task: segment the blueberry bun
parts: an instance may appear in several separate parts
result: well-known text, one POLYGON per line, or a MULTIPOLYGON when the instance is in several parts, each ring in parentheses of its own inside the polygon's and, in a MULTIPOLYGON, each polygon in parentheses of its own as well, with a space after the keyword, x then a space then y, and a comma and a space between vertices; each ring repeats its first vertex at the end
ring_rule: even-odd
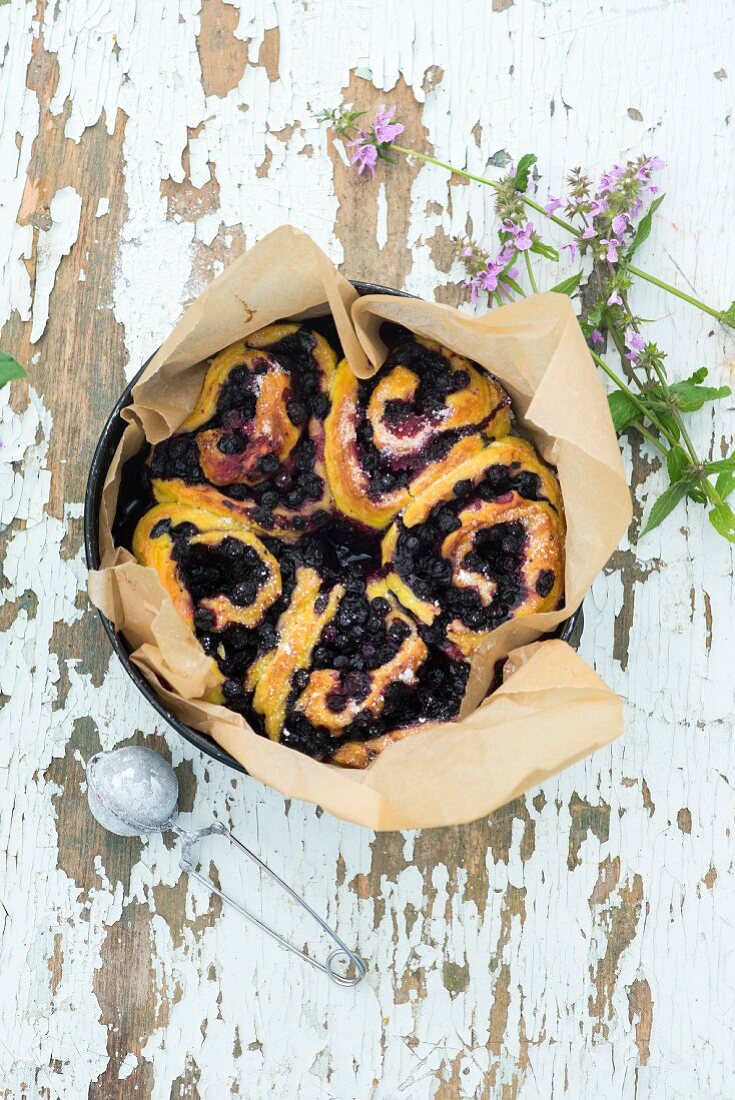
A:
POLYGON ((323 762, 362 769, 389 745, 421 730, 427 722, 451 722, 460 712, 473 655, 492 631, 508 620, 561 607, 564 595, 564 510, 558 479, 530 442, 513 433, 509 397, 490 372, 440 345, 401 330, 392 334, 387 362, 370 380, 359 380, 320 333, 305 325, 279 322, 236 342, 203 365, 202 389, 195 407, 174 435, 154 447, 148 465, 154 503, 137 523, 131 545, 138 562, 155 569, 164 588, 218 671, 218 685, 208 698, 243 715, 258 733, 323 762))
POLYGON ((490 444, 456 469, 447 472, 411 502, 387 532, 382 543, 382 557, 388 584, 401 603, 430 630, 431 639, 456 657, 470 657, 490 632, 509 619, 557 608, 563 592, 564 546, 564 515, 557 478, 526 440, 510 436, 490 444))
POLYGON ((326 465, 337 508, 354 520, 374 528, 385 528, 422 488, 484 447, 489 440, 507 435, 510 424, 510 400, 495 378, 470 361, 427 339, 405 336, 395 345, 382 368, 371 379, 358 380, 344 359, 333 374, 330 386, 331 409, 326 422, 326 465))
POLYGON ((273 324, 223 350, 210 362, 196 407, 175 434, 155 447, 150 461, 154 495, 159 502, 177 501, 238 518, 259 532, 292 539, 313 528, 328 513, 332 502, 324 462, 324 420, 330 408, 328 388, 337 361, 334 351, 321 335, 296 324, 273 324))

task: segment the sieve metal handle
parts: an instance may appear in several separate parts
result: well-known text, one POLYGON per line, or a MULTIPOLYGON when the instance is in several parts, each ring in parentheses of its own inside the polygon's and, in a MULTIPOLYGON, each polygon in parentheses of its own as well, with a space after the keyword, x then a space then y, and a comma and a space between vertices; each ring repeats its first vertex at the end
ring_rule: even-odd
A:
POLYGON ((366 972, 364 963, 343 941, 315 910, 253 852, 244 845, 218 820, 207 827, 190 833, 174 822, 171 826, 181 839, 182 845, 181 868, 287 950, 299 956, 318 970, 326 974, 332 982, 343 987, 353 987, 359 984, 366 972), (223 836, 253 862, 309 914, 337 946, 328 956, 323 964, 295 946, 257 916, 223 891, 210 879, 197 870, 191 852, 193 845, 209 835, 223 836), (355 972, 350 978, 336 968, 340 962, 351 964, 355 972))

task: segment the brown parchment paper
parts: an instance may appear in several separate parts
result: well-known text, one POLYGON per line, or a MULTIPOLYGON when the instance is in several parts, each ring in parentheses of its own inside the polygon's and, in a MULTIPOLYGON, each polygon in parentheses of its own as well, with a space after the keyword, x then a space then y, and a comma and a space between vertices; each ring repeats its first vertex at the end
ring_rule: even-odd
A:
POLYGON ((287 225, 273 232, 239 258, 192 303, 132 391, 133 402, 122 414, 128 424, 104 484, 99 520, 101 567, 89 576, 90 597, 133 646, 132 658, 175 716, 214 739, 243 764, 249 773, 286 795, 319 804, 342 819, 379 830, 440 826, 469 821, 484 815, 617 737, 623 728, 621 701, 569 646, 559 640, 537 640, 575 610, 630 523, 630 497, 605 396, 567 296, 540 294, 475 319, 447 306, 412 299, 373 295, 361 298, 308 236, 287 225), (113 543, 111 532, 123 463, 147 441, 157 442, 174 432, 196 401, 206 369, 202 361, 228 344, 280 318, 302 319, 332 312, 348 360, 359 377, 371 376, 386 356, 378 331, 383 320, 397 322, 482 364, 500 379, 510 394, 519 428, 557 468, 567 516, 565 608, 505 623, 492 634, 474 659, 459 721, 425 726, 421 732, 390 746, 363 772, 323 764, 256 734, 241 716, 201 698, 214 680, 216 668, 177 613, 155 574, 113 543), (507 657, 503 685, 488 698, 484 697, 498 659, 507 657))

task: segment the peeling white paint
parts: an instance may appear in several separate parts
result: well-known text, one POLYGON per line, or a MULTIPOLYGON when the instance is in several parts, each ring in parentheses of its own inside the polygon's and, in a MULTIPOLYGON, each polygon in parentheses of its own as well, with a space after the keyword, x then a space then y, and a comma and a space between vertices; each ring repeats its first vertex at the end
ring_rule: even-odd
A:
POLYGON ((0 115, 0 273, 0 325, 5 324, 14 308, 24 320, 30 317, 31 298, 30 279, 23 261, 31 256, 33 240, 33 227, 29 224, 19 225, 17 220, 22 201, 33 142, 39 125, 39 111, 37 97, 26 88, 25 76, 31 57, 32 42, 31 31, 32 5, 16 5, 0 7, 0 55, 4 58, 0 70, 0 100, 4 107, 0 115))
POLYGON ((379 248, 382 250, 385 246, 388 240, 388 227, 387 223, 388 211, 387 198, 385 184, 382 180, 378 188, 377 201, 377 216, 376 239, 379 248))
POLYGON ((33 320, 29 342, 36 343, 42 337, 48 319, 50 299, 59 265, 64 256, 68 256, 77 238, 82 206, 82 197, 69 185, 57 191, 50 201, 50 228, 40 231, 37 254, 35 288, 33 302, 33 320))
MULTIPOLYGON (((101 684, 92 683, 83 652, 59 655, 54 628, 80 622, 84 571, 78 547, 79 502, 50 515, 49 410, 33 388, 27 408, 13 413, 0 391, 0 524, 15 526, 3 539, 0 658, 0 856, 1 1084, 15 1100, 26 1081, 64 1097, 99 1096, 111 1035, 94 989, 102 967, 119 948, 124 907, 141 907, 149 939, 156 1026, 120 1055, 114 1078, 130 1089, 150 1070, 155 1100, 167 1100, 178 1078, 189 1073, 202 1100, 221 1100, 238 1080, 242 1095, 424 1100, 440 1091, 462 1100, 505 1092, 530 1100, 568 1095, 613 1100, 735 1096, 731 923, 735 908, 732 557, 697 508, 664 526, 638 550, 649 577, 626 586, 619 571, 598 579, 585 605, 584 654, 629 702, 626 739, 553 781, 506 827, 472 829, 379 839, 277 795, 208 761, 165 728, 113 659, 101 684), (157 837, 143 844, 121 882, 98 852, 93 888, 85 893, 58 864, 57 814, 61 799, 83 799, 83 789, 60 790, 43 775, 67 750, 80 718, 92 723, 105 749, 140 731, 164 735, 175 765, 191 767, 196 783, 193 823, 217 811, 355 944, 369 963, 367 982, 345 995, 226 912, 209 925, 207 895, 195 884, 186 885, 184 930, 163 918, 180 878, 176 850, 157 837), (634 982, 647 981, 654 1009, 649 1058, 642 1059, 629 998, 634 982), (612 657, 614 622, 634 595, 628 668, 612 657), (606 841, 587 829, 573 799, 609 808, 606 841), (630 921, 608 987, 598 982, 621 915, 630 921), (676 823, 683 807, 691 813, 691 833, 676 823), (52 987, 49 959, 61 960, 58 984, 52 987), (639 919, 634 915, 636 875, 642 890, 639 919)), ((495 14, 475 0, 439 3, 257 1, 241 7, 237 36, 248 43, 248 62, 237 87, 223 97, 203 95, 197 42, 199 0, 142 5, 129 0, 50 0, 35 31, 33 3, 0 6, 0 92, 0 321, 33 316, 32 340, 41 338, 50 312, 73 310, 52 291, 79 231, 83 196, 63 178, 51 204, 51 230, 34 229, 33 204, 18 224, 39 118, 37 96, 25 87, 34 33, 59 64, 52 116, 68 111, 65 132, 71 143, 99 121, 124 127, 121 192, 110 190, 110 211, 126 210, 118 257, 84 256, 88 295, 99 263, 116 263, 113 315, 124 327, 130 374, 169 331, 195 278, 193 257, 241 227, 248 243, 287 219, 307 229, 337 260, 343 259, 326 140, 312 113, 337 103, 355 67, 386 94, 402 76, 423 108, 423 122, 436 152, 481 174, 495 150, 536 151, 550 187, 575 163, 600 169, 622 155, 653 149, 666 160, 669 221, 647 247, 646 266, 678 280, 675 263, 691 274, 702 297, 715 302, 735 281, 735 256, 720 246, 735 213, 723 183, 731 150, 729 82, 714 79, 735 39, 730 6, 674 4, 670 21, 648 0, 612 6, 602 21, 593 0, 514 6, 495 14), (214 210, 168 219, 165 180, 201 189, 215 176, 219 189, 214 210), (281 25, 279 76, 273 83, 257 60, 266 32, 281 25), (603 36, 619 45, 626 67, 596 66, 591 95, 590 58, 599 56, 603 36), (435 65, 446 75, 425 93, 424 73, 435 65), (28 271, 35 232, 39 243, 33 282, 28 271), (632 104, 645 116, 643 125, 627 116, 632 104), (267 175, 255 177, 269 150, 267 175)), ((451 277, 433 267, 429 242, 435 232, 481 235, 492 227, 491 195, 477 186, 450 188, 442 173, 423 167, 413 184, 407 241, 414 257, 408 289, 428 297, 451 277)), ((673 374, 688 372, 693 357, 725 383, 732 341, 655 292, 636 292, 641 314, 657 317, 673 374)), ((209 850, 223 886, 278 918, 287 933, 323 952, 311 930, 226 853, 209 850)), ((376 183, 364 181, 364 203, 376 205, 377 245, 386 248, 390 171, 380 166, 376 183)), ((731 431, 731 407, 694 420, 695 443, 704 453, 731 431)), ((56 440, 60 462, 76 460, 72 440, 56 440)), ((663 472, 649 479, 646 497, 664 488, 663 472)))

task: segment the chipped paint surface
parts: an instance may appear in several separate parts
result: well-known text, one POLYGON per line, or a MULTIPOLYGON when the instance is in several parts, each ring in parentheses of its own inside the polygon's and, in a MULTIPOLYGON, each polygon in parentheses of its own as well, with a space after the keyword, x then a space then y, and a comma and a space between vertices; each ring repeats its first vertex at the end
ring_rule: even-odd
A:
MULTIPOLYGON (((735 1096, 732 915, 735 910, 735 800, 733 559, 696 509, 681 512, 634 551, 624 543, 588 598, 582 652, 628 701, 628 732, 621 742, 471 827, 375 837, 224 771, 170 733, 134 692, 85 600, 80 516, 86 464, 107 411, 125 382, 167 333, 185 303, 243 247, 286 220, 304 227, 350 273, 456 304, 461 274, 450 258, 452 235, 491 232, 489 196, 426 167, 398 165, 371 185, 348 172, 342 150, 313 122, 313 112, 347 97, 363 108, 397 101, 408 140, 478 172, 532 148, 552 187, 574 163, 599 169, 621 156, 653 149, 668 162, 666 214, 648 249, 647 265, 680 282, 687 271, 703 298, 725 305, 735 286, 735 253, 722 247, 735 217, 735 192, 723 188, 731 159, 734 14, 727 0, 613 3, 561 0, 530 4, 509 0, 435 2, 216 0, 13 0, 0 6, 0 176, 0 318, 3 344, 29 365, 32 384, 0 392, 0 702, 0 1096, 5 1100, 298 1096, 302 1100, 595 1097, 604 1100, 735 1096), (169 753, 178 772, 185 815, 200 823, 213 807, 356 946, 368 962, 368 980, 357 993, 342 994, 240 923, 179 874, 175 850, 162 839, 124 841, 104 836, 85 811, 82 764, 94 752, 134 737, 169 753), (603 41, 619 44, 627 67, 594 65, 603 41)), ((654 292, 639 292, 640 312, 657 319, 674 374, 706 363, 716 384, 732 380, 733 340, 654 292)), ((213 844, 203 861, 224 887, 252 900, 296 940, 324 949, 295 915, 213 844)), ((717 456, 732 430, 732 401, 695 420, 696 446, 717 456)), ((626 451, 639 519, 664 479, 633 446, 626 451)))

